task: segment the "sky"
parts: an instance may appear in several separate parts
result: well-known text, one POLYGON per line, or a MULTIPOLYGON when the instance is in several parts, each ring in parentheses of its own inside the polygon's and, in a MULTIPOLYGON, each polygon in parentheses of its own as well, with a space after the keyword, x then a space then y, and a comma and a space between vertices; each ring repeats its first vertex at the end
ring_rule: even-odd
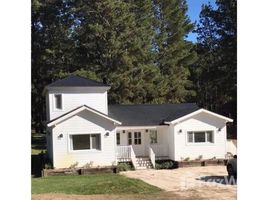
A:
MULTIPOLYGON (((215 7, 215 0, 187 0, 188 6, 188 13, 187 13, 192 22, 198 22, 199 20, 199 16, 201 9, 202 4, 208 4, 209 1, 213 7, 214 5, 215 7)), ((194 41, 192 42, 196 42, 196 39, 197 35, 193 33, 189 33, 188 36, 187 40, 194 41)))

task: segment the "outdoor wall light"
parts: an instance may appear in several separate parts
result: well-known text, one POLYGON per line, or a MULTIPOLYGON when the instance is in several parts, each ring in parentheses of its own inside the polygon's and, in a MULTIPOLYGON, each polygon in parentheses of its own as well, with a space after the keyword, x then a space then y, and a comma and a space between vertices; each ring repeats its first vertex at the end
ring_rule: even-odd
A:
POLYGON ((58 138, 63 138, 63 134, 59 134, 61 135, 58 135, 58 138))
POLYGON ((123 133, 125 133, 125 130, 123 130, 123 133))
POLYGON ((144 130, 147 132, 148 132, 148 129, 144 130))
POLYGON ((182 133, 182 129, 181 128, 178 132, 178 133, 182 133))
POLYGON ((221 128, 218 128, 218 132, 222 131, 221 130, 221 128))
POLYGON ((109 132, 107 132, 106 131, 105 136, 109 136, 109 132))

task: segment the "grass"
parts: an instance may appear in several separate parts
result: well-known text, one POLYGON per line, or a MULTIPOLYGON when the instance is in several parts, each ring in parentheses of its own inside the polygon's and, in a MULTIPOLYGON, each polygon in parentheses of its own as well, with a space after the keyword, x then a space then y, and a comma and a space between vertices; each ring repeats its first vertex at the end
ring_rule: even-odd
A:
POLYGON ((69 176, 55 176, 40 178, 32 178, 32 194, 51 193, 79 194, 85 195, 100 194, 148 194, 161 191, 162 190, 154 186, 148 184, 140 180, 128 178, 124 176, 117 174, 99 174, 95 175, 91 175, 69 176))

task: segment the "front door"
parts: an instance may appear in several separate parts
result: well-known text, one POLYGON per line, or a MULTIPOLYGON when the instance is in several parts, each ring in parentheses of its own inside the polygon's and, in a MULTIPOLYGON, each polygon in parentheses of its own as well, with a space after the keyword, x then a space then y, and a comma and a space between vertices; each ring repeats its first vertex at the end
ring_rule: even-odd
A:
POLYGON ((128 139, 129 145, 132 145, 134 151, 137 157, 138 156, 145 156, 144 141, 144 132, 141 130, 132 130, 134 131, 129 131, 128 134, 128 139))

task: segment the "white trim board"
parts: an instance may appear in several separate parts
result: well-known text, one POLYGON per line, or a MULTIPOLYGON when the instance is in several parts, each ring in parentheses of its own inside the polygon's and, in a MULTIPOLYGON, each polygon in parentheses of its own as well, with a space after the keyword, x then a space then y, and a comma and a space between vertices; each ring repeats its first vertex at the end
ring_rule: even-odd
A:
POLYGON ((186 119, 198 114, 204 112, 202 113, 206 113, 218 118, 225 120, 227 122, 233 122, 233 119, 226 117, 222 115, 217 114, 217 113, 212 112, 202 108, 203 109, 200 109, 191 113, 176 119, 171 121, 167 121, 163 123, 170 124, 175 124, 180 122, 186 119))
POLYGON ((62 121, 71 117, 85 110, 86 110, 102 117, 115 123, 116 124, 122 125, 120 124, 122 123, 118 121, 109 117, 108 116, 86 106, 83 106, 79 108, 61 117, 60 117, 57 119, 47 124, 48 127, 50 127, 54 125, 58 125, 57 124, 62 122, 62 121))

